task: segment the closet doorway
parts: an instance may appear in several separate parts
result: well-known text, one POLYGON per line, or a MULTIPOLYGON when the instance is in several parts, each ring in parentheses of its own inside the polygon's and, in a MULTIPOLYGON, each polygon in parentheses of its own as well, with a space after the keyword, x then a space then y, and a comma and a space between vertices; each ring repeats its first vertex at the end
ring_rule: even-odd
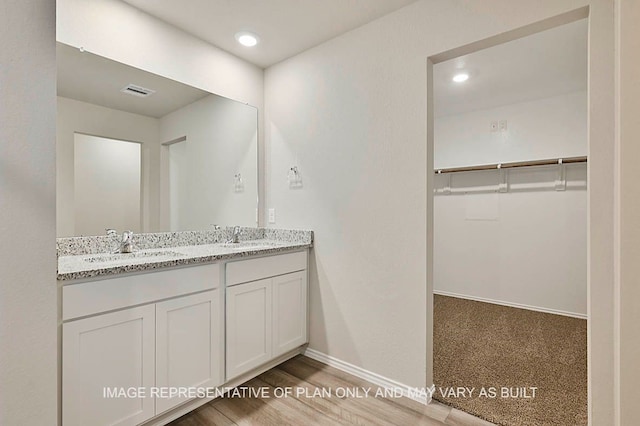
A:
POLYGON ((582 19, 434 64, 433 68, 434 189, 433 213, 433 343, 435 399, 497 424, 510 425, 540 424, 587 425, 587 116, 587 19, 582 19))

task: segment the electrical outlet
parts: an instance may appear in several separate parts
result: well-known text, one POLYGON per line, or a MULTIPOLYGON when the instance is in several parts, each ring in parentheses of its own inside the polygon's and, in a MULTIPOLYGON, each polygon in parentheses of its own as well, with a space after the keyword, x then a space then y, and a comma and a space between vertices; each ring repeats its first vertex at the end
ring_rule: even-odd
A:
POLYGON ((490 124, 490 131, 493 132, 497 132, 499 128, 499 126, 498 121, 492 121, 490 124))
POLYGON ((274 224, 276 223, 275 214, 275 210, 274 208, 270 208, 268 211, 268 219, 269 223, 274 224))
POLYGON ((507 129, 507 120, 500 120, 499 123, 499 130, 502 131, 506 131, 507 129))

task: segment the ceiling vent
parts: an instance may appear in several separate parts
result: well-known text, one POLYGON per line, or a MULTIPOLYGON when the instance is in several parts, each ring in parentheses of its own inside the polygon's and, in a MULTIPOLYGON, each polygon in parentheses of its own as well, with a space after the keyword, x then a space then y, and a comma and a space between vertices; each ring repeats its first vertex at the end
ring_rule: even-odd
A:
POLYGON ((149 89, 139 86, 133 84, 129 84, 121 90, 121 92, 140 97, 147 97, 155 93, 155 91, 150 89, 149 89))

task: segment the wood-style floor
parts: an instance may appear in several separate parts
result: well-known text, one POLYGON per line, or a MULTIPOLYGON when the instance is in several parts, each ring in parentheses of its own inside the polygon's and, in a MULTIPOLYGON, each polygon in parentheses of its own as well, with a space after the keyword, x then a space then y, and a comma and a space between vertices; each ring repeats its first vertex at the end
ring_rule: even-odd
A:
POLYGON ((217 399, 172 422, 170 426, 194 426, 229 425, 266 426, 349 425, 454 425, 461 426, 492 425, 488 422, 434 401, 426 406, 407 398, 375 398, 372 394, 379 388, 366 381, 306 357, 298 356, 241 385, 267 394, 249 395, 245 389, 243 397, 228 397, 217 399), (341 390, 359 388, 363 389, 372 388, 368 397, 343 396, 341 390), (294 394, 287 397, 275 397, 273 393, 286 388, 294 388, 294 394))

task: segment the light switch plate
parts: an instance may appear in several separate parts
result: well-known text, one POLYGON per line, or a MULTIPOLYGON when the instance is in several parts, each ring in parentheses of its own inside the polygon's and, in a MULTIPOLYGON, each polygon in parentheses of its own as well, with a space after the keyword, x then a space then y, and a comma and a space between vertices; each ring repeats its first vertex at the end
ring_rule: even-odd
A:
POLYGON ((275 208, 270 208, 268 211, 268 219, 269 223, 274 224, 276 223, 275 214, 275 208))

